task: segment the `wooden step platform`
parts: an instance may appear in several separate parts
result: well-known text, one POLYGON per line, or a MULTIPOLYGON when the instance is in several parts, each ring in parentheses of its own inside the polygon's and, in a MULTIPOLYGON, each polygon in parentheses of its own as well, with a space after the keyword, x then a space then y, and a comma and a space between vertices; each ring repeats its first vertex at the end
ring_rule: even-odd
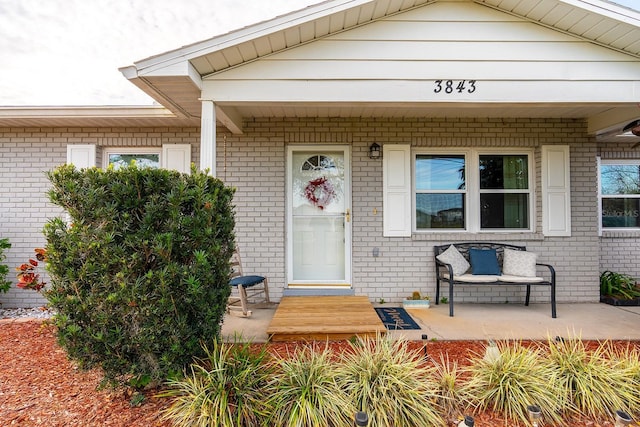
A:
POLYGON ((282 298, 270 324, 267 329, 267 333, 271 341, 332 340, 338 340, 349 339, 354 336, 371 337, 387 333, 384 325, 376 313, 367 296, 287 296, 282 298))

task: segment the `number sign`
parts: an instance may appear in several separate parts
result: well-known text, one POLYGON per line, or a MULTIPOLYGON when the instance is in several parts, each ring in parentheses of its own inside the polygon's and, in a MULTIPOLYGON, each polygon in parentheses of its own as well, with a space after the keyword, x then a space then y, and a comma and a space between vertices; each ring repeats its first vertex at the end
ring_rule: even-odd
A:
POLYGON ((470 94, 476 92, 476 80, 434 80, 434 93, 441 94, 451 94, 455 92, 460 93, 466 92, 470 94))

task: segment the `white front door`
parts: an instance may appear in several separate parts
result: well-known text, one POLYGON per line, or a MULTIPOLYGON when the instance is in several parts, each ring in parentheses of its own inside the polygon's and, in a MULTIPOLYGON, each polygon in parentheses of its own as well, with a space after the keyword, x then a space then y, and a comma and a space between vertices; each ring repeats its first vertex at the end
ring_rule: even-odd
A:
POLYGON ((289 287, 351 287, 351 262, 350 166, 349 146, 323 146, 301 147, 291 146, 288 151, 288 279, 289 287))

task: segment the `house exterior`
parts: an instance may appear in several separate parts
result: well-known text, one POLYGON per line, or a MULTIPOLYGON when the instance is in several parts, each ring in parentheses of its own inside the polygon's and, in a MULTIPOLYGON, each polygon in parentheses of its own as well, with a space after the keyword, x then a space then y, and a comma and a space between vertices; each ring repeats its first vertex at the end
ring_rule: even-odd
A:
MULTIPOLYGON (((245 269, 269 276, 271 297, 276 301, 284 295, 365 294, 373 301, 399 302, 413 291, 435 294, 433 246, 459 241, 496 241, 524 245, 557 270, 557 301, 567 303, 597 302, 600 271, 612 270, 640 277, 640 139, 628 127, 640 118, 640 13, 600 0, 331 0, 304 9, 122 67, 121 74, 159 102, 157 107, 0 107, 0 236, 11 240, 7 263, 18 266, 45 242, 40 230, 48 218, 63 213, 47 202, 45 171, 69 161, 79 167, 102 166, 135 158, 156 166, 188 171, 192 162, 236 188, 236 231, 245 269)), ((468 287, 456 300, 501 303, 522 301, 524 290, 517 288, 468 287)), ((0 297, 3 307, 33 306, 42 302, 37 294, 14 289, 0 297)), ((548 302, 549 294, 534 292, 533 301, 548 302)))

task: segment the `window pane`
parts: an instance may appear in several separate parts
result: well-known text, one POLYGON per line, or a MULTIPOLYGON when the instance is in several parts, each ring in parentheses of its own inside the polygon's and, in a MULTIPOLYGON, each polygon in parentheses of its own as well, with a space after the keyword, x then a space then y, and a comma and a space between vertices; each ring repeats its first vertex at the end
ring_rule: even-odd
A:
POLYGON ((329 152, 311 155, 307 152, 293 152, 292 157, 292 199, 294 215, 333 215, 345 212, 344 184, 345 180, 344 173, 344 154, 337 152, 329 152))
POLYGON ((155 153, 141 154, 118 154, 114 153, 109 155, 109 164, 114 166, 115 169, 129 165, 133 160, 138 167, 160 168, 159 159, 159 154, 155 153))
POLYGON ((464 194, 449 194, 439 193, 437 194, 416 194, 416 225, 417 229, 465 229, 464 212, 464 194))
POLYGON ((465 189, 465 159, 463 155, 418 155, 416 158, 416 190, 461 190, 465 189))
POLYGON ((601 192, 605 195, 630 194, 640 194, 640 165, 602 165, 601 170, 601 192))
POLYGON ((526 155, 510 155, 506 156, 496 155, 479 155, 480 171, 480 189, 528 189, 528 160, 526 155))
POLYGON ((602 228, 611 228, 640 227, 640 199, 611 198, 602 199, 602 228))
POLYGON ((486 229, 525 229, 529 228, 529 209, 528 194, 485 193, 480 195, 481 213, 481 228, 486 229))

